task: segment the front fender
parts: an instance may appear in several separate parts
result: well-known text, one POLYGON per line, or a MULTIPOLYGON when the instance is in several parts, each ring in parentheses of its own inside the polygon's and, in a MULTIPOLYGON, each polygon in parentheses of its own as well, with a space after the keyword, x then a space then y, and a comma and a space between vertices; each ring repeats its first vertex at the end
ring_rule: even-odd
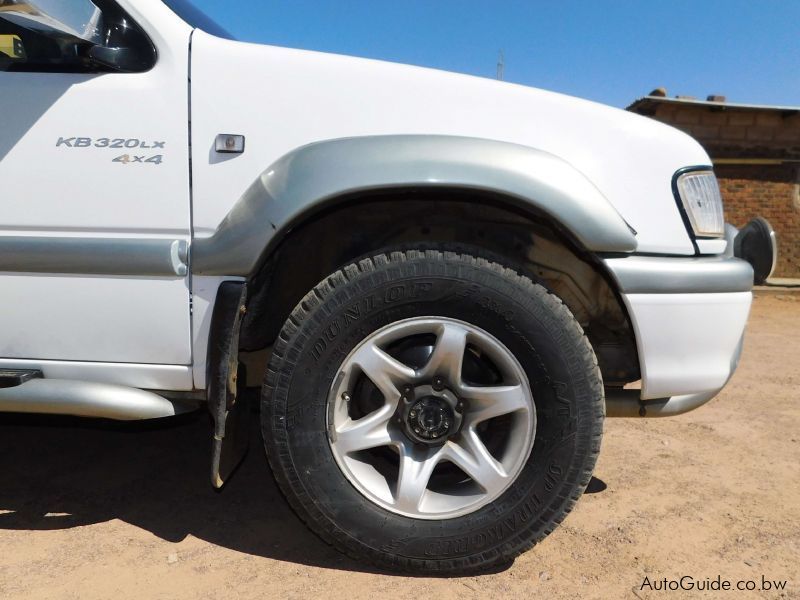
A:
POLYGON ((555 155, 520 145, 483 139, 450 136, 398 135, 349 138, 319 142, 296 149, 268 167, 249 188, 210 237, 197 239, 192 246, 192 272, 199 275, 247 276, 253 272, 271 241, 310 214, 346 196, 370 191, 403 188, 450 188, 486 192, 500 195, 520 207, 548 215, 570 233, 587 250, 599 252, 632 252, 637 245, 634 233, 613 206, 587 178, 568 163, 555 155))

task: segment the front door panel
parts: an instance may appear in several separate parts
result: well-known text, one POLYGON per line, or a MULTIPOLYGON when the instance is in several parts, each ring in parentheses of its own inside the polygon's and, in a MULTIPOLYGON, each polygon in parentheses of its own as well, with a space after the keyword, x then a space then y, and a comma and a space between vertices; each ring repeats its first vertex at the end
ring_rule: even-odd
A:
POLYGON ((0 247, 6 255, 0 260, 0 358, 117 362, 187 365, 191 363, 189 291, 185 255, 190 236, 188 133, 188 59, 190 27, 172 24, 169 38, 149 30, 159 57, 153 69, 143 73, 28 72, 18 65, 14 71, 0 72, 0 247), (66 243, 52 244, 59 251, 31 253, 38 245, 24 243, 27 237, 40 241, 70 238, 66 243))

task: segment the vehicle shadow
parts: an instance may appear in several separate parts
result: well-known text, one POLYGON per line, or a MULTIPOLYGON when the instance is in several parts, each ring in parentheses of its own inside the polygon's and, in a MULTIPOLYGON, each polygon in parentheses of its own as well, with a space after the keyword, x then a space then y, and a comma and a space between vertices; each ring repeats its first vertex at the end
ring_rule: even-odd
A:
POLYGON ((249 455, 222 492, 214 491, 209 482, 210 425, 207 414, 199 412, 159 421, 131 423, 49 416, 0 414, 0 466, 4 474, 0 495, 0 530, 45 530, 64 529, 119 519, 142 528, 167 541, 178 542, 191 535, 217 545, 258 556, 318 567, 377 573, 381 571, 349 559, 316 538, 292 512, 275 485, 259 441, 255 417, 249 455))
POLYGON ((365 570, 363 566, 338 553, 312 535, 290 509, 273 482, 264 454, 254 436, 249 455, 222 493, 214 490, 210 483, 210 427, 207 415, 200 412, 157 422, 127 423, 48 416, 0 415, 0 464, 4 474, 0 497, 0 529, 27 530, 64 529, 118 519, 140 527, 165 540, 177 543, 190 534, 205 541, 249 554, 310 565, 349 570, 365 570))

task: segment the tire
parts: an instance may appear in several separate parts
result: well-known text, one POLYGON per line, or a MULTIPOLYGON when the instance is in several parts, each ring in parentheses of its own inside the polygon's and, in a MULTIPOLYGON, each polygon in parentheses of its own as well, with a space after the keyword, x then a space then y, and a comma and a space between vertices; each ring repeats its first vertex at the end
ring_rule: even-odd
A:
POLYGON ((468 255, 430 250, 383 253, 334 272, 304 297, 287 320, 274 346, 262 393, 262 431, 268 459, 280 489, 301 519, 321 538, 352 557, 392 571, 450 575, 483 572, 501 567, 548 535, 564 519, 587 486, 599 452, 604 414, 603 384, 595 355, 582 329, 565 305, 540 285, 499 264, 468 255), (484 410, 497 390, 507 390, 513 412, 487 420, 484 410), (388 436, 384 446, 350 452, 374 435, 355 436, 366 428, 366 416, 377 422, 374 437, 388 436), (379 369, 361 357, 380 350, 395 357, 416 354, 429 352, 424 359, 381 360, 379 369), (398 377, 408 371, 429 376, 446 363, 445 379, 417 380, 403 388, 398 377), (462 332, 468 352, 443 350, 448 331, 462 332), (439 457, 429 479, 413 474, 433 462, 425 457, 439 457))

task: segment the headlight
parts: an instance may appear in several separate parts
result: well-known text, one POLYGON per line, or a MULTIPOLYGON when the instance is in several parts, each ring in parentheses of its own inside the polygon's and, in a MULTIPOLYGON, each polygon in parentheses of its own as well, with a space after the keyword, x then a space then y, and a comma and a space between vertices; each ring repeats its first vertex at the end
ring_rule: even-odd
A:
POLYGON ((700 237, 722 237, 724 233, 724 219, 722 199, 716 177, 712 171, 690 171, 680 175, 677 180, 677 191, 695 234, 700 237))

